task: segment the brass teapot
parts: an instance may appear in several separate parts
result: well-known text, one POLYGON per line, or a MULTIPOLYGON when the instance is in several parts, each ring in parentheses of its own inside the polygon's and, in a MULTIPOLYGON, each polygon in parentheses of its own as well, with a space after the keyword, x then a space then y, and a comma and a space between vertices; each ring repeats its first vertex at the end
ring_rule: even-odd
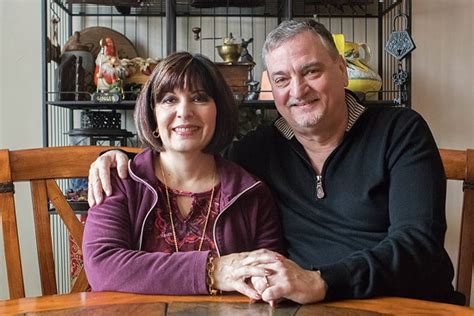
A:
POLYGON ((242 52, 242 42, 235 38, 234 38, 232 33, 229 33, 229 37, 224 38, 223 41, 223 45, 220 45, 216 46, 219 55, 225 62, 229 62, 233 63, 238 62, 242 52))
POLYGON ((223 38, 219 37, 211 37, 201 38, 200 35, 201 31, 201 27, 196 26, 192 28, 193 36, 194 40, 199 40, 200 38, 203 40, 210 40, 223 39, 223 45, 217 45, 216 48, 220 57, 227 63, 235 63, 239 62, 239 58, 241 63, 246 63, 255 64, 252 57, 249 53, 247 47, 249 43, 253 42, 253 38, 246 40, 242 38, 234 38, 232 32, 230 32, 228 37, 223 38))

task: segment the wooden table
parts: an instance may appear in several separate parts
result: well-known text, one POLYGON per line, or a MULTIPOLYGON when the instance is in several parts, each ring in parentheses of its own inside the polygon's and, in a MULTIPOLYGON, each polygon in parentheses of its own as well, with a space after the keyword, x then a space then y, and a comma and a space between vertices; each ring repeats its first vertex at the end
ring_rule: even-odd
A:
POLYGON ((111 292, 97 292, 93 293, 79 293, 0 301, 0 315, 11 314, 42 315, 178 315, 195 315, 199 316, 210 315, 214 316, 223 315, 228 316, 239 315, 267 315, 278 316, 295 315, 299 316, 320 315, 353 315, 357 316, 374 315, 474 315, 474 309, 453 305, 417 300, 391 297, 362 300, 350 300, 328 303, 311 304, 302 306, 294 304, 284 304, 272 309, 268 304, 260 303, 250 303, 246 297, 235 295, 225 295, 213 297, 207 296, 169 296, 141 295, 111 292))

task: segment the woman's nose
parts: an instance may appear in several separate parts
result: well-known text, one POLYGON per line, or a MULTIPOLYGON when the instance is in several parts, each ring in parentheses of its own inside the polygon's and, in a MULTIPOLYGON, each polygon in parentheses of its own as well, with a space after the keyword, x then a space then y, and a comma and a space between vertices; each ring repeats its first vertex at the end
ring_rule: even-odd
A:
POLYGON ((177 106, 177 116, 181 118, 186 118, 191 116, 192 114, 192 109, 191 102, 190 102, 186 99, 181 99, 178 105, 177 106))

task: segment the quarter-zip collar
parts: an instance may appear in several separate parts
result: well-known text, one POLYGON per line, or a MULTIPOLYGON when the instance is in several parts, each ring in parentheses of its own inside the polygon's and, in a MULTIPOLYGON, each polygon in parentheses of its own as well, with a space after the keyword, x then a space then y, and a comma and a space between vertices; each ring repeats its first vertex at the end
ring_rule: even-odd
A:
MULTIPOLYGON (((363 105, 359 103, 356 97, 349 90, 345 90, 345 100, 348 110, 348 121, 346 129, 347 133, 366 109, 363 105)), ((294 131, 288 123, 283 117, 278 118, 274 124, 277 129, 285 138, 289 140, 294 137, 294 131)))
MULTIPOLYGON (((312 168, 311 164, 301 144, 296 139, 294 136, 294 131, 284 118, 282 117, 276 120, 274 124, 276 128, 282 135, 286 139, 290 141, 292 147, 308 166, 310 168, 312 168)), ((366 109, 349 90, 345 90, 345 99, 348 110, 348 120, 346 129, 346 133, 353 127, 355 123, 364 112, 366 109)), ((325 189, 324 181, 326 165, 334 154, 334 150, 326 160, 319 175, 315 173, 315 180, 314 195, 315 199, 321 200, 327 197, 325 189)))

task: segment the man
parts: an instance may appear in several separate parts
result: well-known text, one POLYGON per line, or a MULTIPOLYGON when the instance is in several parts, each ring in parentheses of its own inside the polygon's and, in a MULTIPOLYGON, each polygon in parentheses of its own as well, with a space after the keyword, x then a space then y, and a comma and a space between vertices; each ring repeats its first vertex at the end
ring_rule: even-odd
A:
MULTIPOLYGON (((271 127, 262 127, 251 133, 228 149, 226 156, 264 180, 271 187, 281 212, 289 259, 266 250, 235 255, 234 262, 220 262, 216 273, 229 266, 262 266, 273 273, 265 278, 253 277, 252 282, 264 301, 271 302, 285 298, 301 303, 348 298, 362 298, 385 295, 410 297, 456 303, 463 303, 462 295, 454 291, 452 285, 453 267, 443 245, 446 227, 445 212, 445 179, 442 163, 434 140, 425 121, 410 109, 390 107, 363 107, 351 93, 345 90, 348 80, 345 62, 336 49, 330 33, 320 24, 312 20, 284 22, 269 34, 263 47, 263 58, 266 64, 276 107, 281 116, 271 127)), ((90 182, 93 186, 90 204, 100 203, 102 197, 101 182, 109 193, 108 168, 116 163, 122 175, 124 157, 113 153, 100 159, 91 169, 90 182)))

